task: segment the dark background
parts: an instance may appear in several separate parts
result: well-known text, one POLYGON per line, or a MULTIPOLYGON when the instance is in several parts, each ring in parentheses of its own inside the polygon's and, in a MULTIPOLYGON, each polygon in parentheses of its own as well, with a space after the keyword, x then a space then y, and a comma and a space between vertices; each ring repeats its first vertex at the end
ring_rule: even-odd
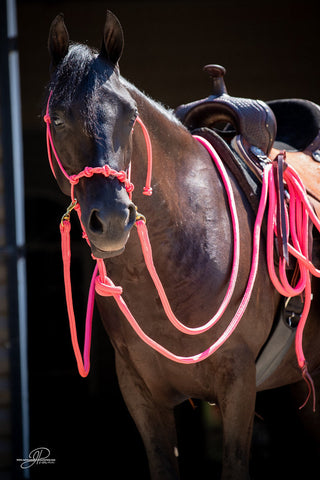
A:
MULTIPOLYGON (((307 98, 320 104, 319 78, 319 26, 317 2, 304 1, 250 2, 231 0, 214 1, 83 1, 17 1, 23 118, 26 199, 28 292, 31 449, 45 445, 56 460, 53 466, 36 466, 30 470, 32 478, 48 479, 64 473, 69 478, 79 478, 89 475, 90 479, 110 478, 123 479, 133 475, 141 480, 149 478, 146 459, 140 438, 122 400, 115 376, 112 348, 97 315, 94 319, 91 372, 87 380, 79 377, 72 351, 64 295, 58 223, 69 201, 59 192, 48 166, 45 147, 45 130, 41 119, 42 101, 48 76, 47 36, 50 24, 57 13, 64 12, 71 39, 99 47, 107 8, 111 9, 121 21, 125 36, 125 49, 120 64, 122 74, 150 96, 171 107, 210 95, 210 82, 201 69, 207 63, 220 63, 227 68, 226 82, 229 94, 266 100, 285 97, 307 98)), ((252 470, 253 478, 297 478, 302 471, 300 457, 309 468, 316 446, 302 437, 298 407, 305 398, 305 390, 292 397, 290 388, 258 397, 257 411, 265 420, 257 419, 254 440, 252 470)), ((177 412, 183 478, 187 480, 210 474, 211 479, 218 478, 220 449, 210 433, 218 429, 219 419, 215 409, 196 402, 196 409, 186 402, 177 412)), ((80 332, 84 321, 89 278, 93 265, 75 219, 73 223, 72 269, 74 296, 80 332)))

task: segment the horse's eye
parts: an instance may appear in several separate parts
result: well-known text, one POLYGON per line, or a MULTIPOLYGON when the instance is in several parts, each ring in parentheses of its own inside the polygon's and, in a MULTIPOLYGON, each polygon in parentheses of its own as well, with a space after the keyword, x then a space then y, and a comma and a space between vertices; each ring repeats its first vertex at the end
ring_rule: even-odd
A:
POLYGON ((138 115, 138 113, 136 110, 132 115, 130 119, 129 125, 131 126, 129 127, 133 127, 135 123, 136 119, 138 115))
POLYGON ((62 119, 58 117, 54 117, 53 120, 52 120, 55 127, 60 127, 64 125, 64 123, 62 119))

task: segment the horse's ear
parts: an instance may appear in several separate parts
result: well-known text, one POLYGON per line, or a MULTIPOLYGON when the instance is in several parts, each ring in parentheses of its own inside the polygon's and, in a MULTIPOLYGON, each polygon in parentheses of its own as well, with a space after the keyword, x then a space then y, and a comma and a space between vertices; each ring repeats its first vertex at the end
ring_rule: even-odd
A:
POLYGON ((101 48, 100 55, 115 65, 117 64, 121 56, 123 49, 124 44, 124 40, 123 31, 120 23, 116 16, 109 10, 107 12, 105 25, 104 28, 104 34, 101 48))
POLYGON ((69 35, 64 22, 64 14, 60 14, 55 17, 52 23, 50 28, 48 42, 48 47, 52 62, 52 66, 55 68, 66 55, 68 53, 69 45, 69 35))

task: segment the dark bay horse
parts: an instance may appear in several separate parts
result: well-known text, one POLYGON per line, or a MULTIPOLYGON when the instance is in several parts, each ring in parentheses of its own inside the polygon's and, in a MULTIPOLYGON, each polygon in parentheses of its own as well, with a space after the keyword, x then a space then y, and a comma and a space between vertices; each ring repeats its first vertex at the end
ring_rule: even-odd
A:
MULTIPOLYGON (((108 11, 101 50, 97 52, 83 45, 69 43, 69 37, 61 14, 51 24, 49 39, 52 71, 49 109, 53 142, 67 176, 75 175, 87 166, 97 168, 106 165, 117 171, 127 171, 131 162, 132 180, 135 187, 132 199, 122 182, 115 176, 94 175, 82 178, 74 187, 74 193, 81 208, 81 220, 94 256, 105 259, 109 274, 115 284, 122 286, 124 298, 144 331, 152 338, 177 354, 187 356, 203 351, 219 337, 229 324, 237 309, 247 283, 251 263, 254 216, 252 209, 234 177, 229 173, 237 206, 240 225, 240 266, 233 297, 221 321, 212 329, 198 336, 187 336, 173 328, 168 321, 146 268, 136 232, 132 229, 136 219, 135 203, 147 218, 155 265, 175 314, 188 327, 203 325, 217 310, 224 296, 231 272, 233 253, 233 233, 229 207, 220 175, 207 151, 173 115, 121 77, 118 64, 123 48, 122 28, 114 15, 108 11), (147 167, 147 156, 145 140, 141 129, 137 126, 132 130, 138 113, 149 131, 153 152, 152 197, 142 196, 147 167)), ((114 347, 118 380, 124 399, 141 435, 147 452, 152 480, 178 479, 178 450, 173 408, 190 397, 216 403, 220 409, 223 426, 223 479, 241 480, 248 478, 248 466, 256 397, 256 359, 271 330, 280 299, 269 279, 264 241, 262 242, 258 272, 252 296, 243 318, 235 331, 218 351, 202 362, 186 365, 175 363, 156 352, 139 339, 112 299, 96 295, 102 321, 114 347)), ((310 373, 316 378, 316 371, 320 364, 319 339, 319 280, 313 280, 314 296, 303 343, 310 373)), ((258 389, 269 389, 300 381, 301 373, 292 347, 276 371, 258 389)), ((70 196, 70 183, 53 157, 52 165, 59 187, 70 196)))

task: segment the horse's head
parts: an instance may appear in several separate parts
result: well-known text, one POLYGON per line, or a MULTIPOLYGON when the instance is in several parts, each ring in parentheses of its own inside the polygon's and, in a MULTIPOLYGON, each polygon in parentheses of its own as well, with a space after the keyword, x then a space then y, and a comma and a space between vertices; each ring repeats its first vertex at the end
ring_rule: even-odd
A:
POLYGON ((123 35, 120 23, 112 13, 108 11, 104 31, 103 41, 100 52, 96 52, 83 45, 73 44, 69 45, 69 37, 62 15, 58 15, 51 25, 48 44, 51 57, 52 73, 47 111, 50 120, 51 148, 55 149, 57 156, 53 155, 52 166, 57 181, 62 191, 69 195, 71 191, 70 178, 87 167, 96 168, 93 177, 83 176, 74 187, 74 194, 81 208, 81 220, 87 234, 94 256, 104 258, 118 255, 123 251, 136 217, 135 205, 131 202, 125 183, 118 176, 99 174, 98 169, 106 165, 117 172, 126 171, 129 167, 132 147, 131 134, 137 111, 136 104, 121 81, 118 66, 123 47, 123 35))

